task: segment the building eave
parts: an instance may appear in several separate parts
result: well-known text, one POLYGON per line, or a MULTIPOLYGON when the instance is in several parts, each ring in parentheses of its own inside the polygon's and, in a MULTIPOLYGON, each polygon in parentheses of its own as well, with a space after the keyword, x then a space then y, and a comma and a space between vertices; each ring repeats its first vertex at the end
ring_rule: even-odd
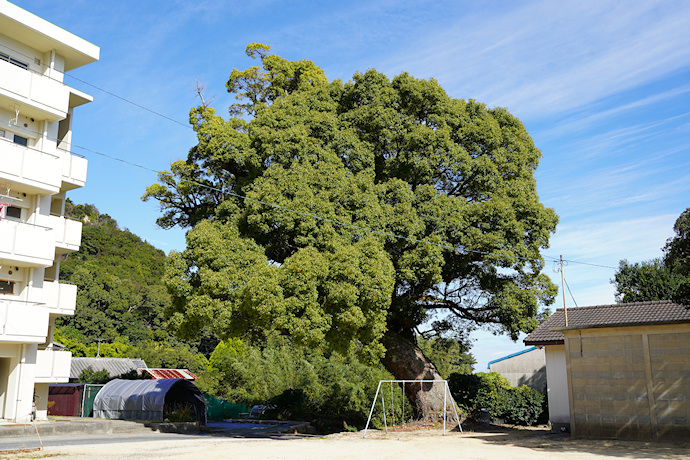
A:
POLYGON ((65 71, 69 71, 98 60, 100 55, 99 47, 7 1, 0 0, 0 29, 3 35, 10 37, 20 36, 23 43, 43 53, 53 50, 65 59, 65 71))

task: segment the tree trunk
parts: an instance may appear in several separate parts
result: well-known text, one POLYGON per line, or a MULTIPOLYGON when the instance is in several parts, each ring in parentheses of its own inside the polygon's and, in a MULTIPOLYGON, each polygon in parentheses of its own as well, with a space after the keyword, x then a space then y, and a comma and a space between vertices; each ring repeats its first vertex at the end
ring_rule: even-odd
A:
MULTIPOLYGON (((387 350, 382 362, 386 369, 394 375, 397 380, 443 380, 433 363, 429 361, 420 348, 397 334, 388 332, 384 337, 382 341, 387 350)), ((414 413, 417 418, 424 416, 428 418, 442 416, 444 409, 444 395, 445 389, 443 383, 437 382, 424 384, 406 383, 404 387, 406 395, 412 406, 414 413)))

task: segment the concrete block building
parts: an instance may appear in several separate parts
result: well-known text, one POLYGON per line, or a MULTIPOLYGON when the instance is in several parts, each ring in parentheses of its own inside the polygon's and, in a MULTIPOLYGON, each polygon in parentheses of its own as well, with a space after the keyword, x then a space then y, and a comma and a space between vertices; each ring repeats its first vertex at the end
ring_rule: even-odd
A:
POLYGON ((69 381, 71 353, 59 349, 53 342, 55 318, 74 314, 77 287, 60 282, 60 255, 78 250, 81 239, 81 223, 64 218, 67 191, 86 185, 87 159, 70 152, 74 108, 92 101, 92 97, 64 83, 64 73, 99 59, 98 47, 7 1, 0 0, 0 419, 26 422, 35 413, 39 419, 47 416, 48 384, 69 381))
POLYGON ((550 418, 553 425, 567 427, 575 437, 683 440, 690 439, 690 310, 684 306, 668 301, 653 301, 567 309, 567 325, 564 310, 558 310, 524 340, 526 344, 545 347, 550 418))

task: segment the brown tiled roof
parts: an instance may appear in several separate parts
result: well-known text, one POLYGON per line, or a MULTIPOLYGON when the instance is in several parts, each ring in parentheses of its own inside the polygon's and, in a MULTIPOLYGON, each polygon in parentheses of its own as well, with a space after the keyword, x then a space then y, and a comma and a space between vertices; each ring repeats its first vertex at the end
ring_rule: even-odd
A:
POLYGON ((690 310, 679 304, 669 301, 649 301, 574 308, 567 309, 568 321, 568 328, 565 325, 563 309, 558 309, 544 322, 524 339, 525 345, 542 345, 563 343, 564 336, 561 330, 566 329, 587 329, 592 328, 630 326, 682 323, 690 323, 690 310))

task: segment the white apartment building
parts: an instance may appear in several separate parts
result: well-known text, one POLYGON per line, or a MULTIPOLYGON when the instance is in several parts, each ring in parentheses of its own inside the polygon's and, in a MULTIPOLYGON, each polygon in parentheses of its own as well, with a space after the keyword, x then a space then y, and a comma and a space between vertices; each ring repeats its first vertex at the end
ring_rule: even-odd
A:
POLYGON ((26 423, 34 410, 38 419, 47 417, 48 385, 55 382, 68 382, 71 353, 57 349, 52 342, 55 318, 74 314, 77 287, 59 282, 60 255, 78 250, 81 239, 81 223, 64 218, 66 191, 85 186, 87 159, 70 153, 73 108, 92 101, 92 97, 63 83, 64 73, 98 60, 100 48, 5 0, 0 0, 0 418, 26 423))

